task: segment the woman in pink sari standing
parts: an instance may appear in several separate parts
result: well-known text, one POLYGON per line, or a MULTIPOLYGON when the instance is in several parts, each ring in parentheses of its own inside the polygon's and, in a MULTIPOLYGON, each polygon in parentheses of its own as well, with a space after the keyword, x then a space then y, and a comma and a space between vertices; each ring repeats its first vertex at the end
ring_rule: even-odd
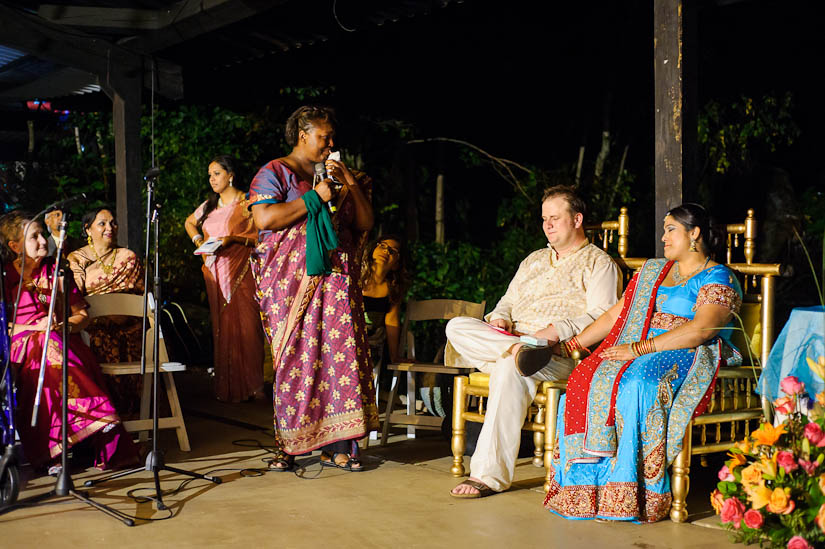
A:
POLYGON ((258 290, 258 297, 272 351, 275 372, 274 397, 276 445, 281 449, 269 468, 281 472, 294 468, 294 456, 322 448, 321 464, 351 471, 361 471, 356 440, 378 427, 378 422, 361 291, 358 284, 361 239, 373 225, 369 180, 362 174, 354 174, 343 163, 329 158, 334 136, 334 113, 323 107, 301 107, 290 116, 286 124, 286 140, 293 148, 290 154, 263 165, 251 184, 249 201, 261 241, 253 256, 253 267, 258 290), (342 185, 335 197, 333 180, 325 179, 313 183, 317 164, 342 185), (337 210, 330 216, 329 202, 335 203, 337 210))
MULTIPOLYGON (((23 284, 19 305, 14 320, 10 353, 18 388, 18 408, 23 420, 17 423, 26 457, 35 467, 57 461, 62 451, 61 439, 62 377, 62 288, 58 289, 58 299, 48 347, 44 386, 35 428, 30 421, 37 388, 55 266, 53 258, 47 257, 48 246, 43 226, 39 222, 27 223, 31 217, 15 210, 0 219, 0 235, 3 241, 3 251, 10 251, 15 259, 5 264, 5 295, 7 303, 14 304, 19 285, 23 284), (28 228, 24 238, 24 228, 28 223, 28 228)), ((136 462, 137 448, 125 431, 107 393, 101 370, 92 352, 83 342, 79 333, 88 324, 87 305, 71 279, 70 275, 68 326, 70 333, 68 355, 69 381, 68 440, 70 448, 89 438, 94 458, 94 466, 103 469, 136 462)))
POLYGON ((222 241, 220 248, 212 254, 203 255, 203 271, 210 308, 214 342, 215 388, 216 397, 221 401, 236 402, 263 397, 263 369, 264 347, 260 313, 255 298, 255 285, 250 266, 249 258, 257 240, 257 233, 249 210, 245 192, 238 187, 233 157, 221 155, 213 159, 208 166, 209 180, 213 193, 185 221, 186 230, 195 245, 199 247, 205 239, 218 238, 222 241))

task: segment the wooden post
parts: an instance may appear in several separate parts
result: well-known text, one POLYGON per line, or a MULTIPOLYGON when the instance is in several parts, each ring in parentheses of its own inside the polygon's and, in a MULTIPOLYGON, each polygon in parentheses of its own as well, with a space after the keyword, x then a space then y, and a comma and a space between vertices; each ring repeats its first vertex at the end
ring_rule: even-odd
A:
POLYGON ((655 248, 659 257, 663 252, 661 238, 663 231, 662 222, 667 211, 680 204, 697 198, 697 176, 696 155, 697 121, 696 99, 695 42, 696 33, 695 2, 687 0, 658 0, 653 3, 654 15, 655 147, 655 221, 656 237, 655 248))
POLYGON ((444 213, 444 174, 438 174, 436 181, 436 193, 435 216, 435 241, 440 244, 444 244, 445 240, 444 213))
POLYGON ((117 218, 120 228, 118 236, 118 244, 134 250, 142 250, 143 214, 141 195, 142 178, 141 173, 141 156, 140 125, 142 80, 138 74, 131 78, 127 77, 119 78, 117 88, 101 86, 113 101, 113 127, 115 143, 116 201, 117 218))

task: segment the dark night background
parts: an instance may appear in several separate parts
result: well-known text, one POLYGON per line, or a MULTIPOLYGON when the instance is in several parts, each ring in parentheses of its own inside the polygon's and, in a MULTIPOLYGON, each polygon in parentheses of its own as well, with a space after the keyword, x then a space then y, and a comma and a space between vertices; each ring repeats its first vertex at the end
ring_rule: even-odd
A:
MULTIPOLYGON (((648 256, 654 253, 654 130, 653 1, 567 3, 514 0, 507 2, 432 2, 428 12, 414 11, 378 25, 376 16, 392 6, 403 12, 404 2, 311 0, 285 2, 258 16, 156 53, 183 67, 185 96, 181 102, 155 97, 160 108, 171 112, 185 105, 218 106, 247 114, 271 113, 272 134, 278 135, 286 114, 302 102, 284 88, 329 90, 319 100, 337 108, 341 122, 337 143, 342 149, 362 152, 365 170, 376 178, 376 210, 417 198, 416 231, 409 230, 410 216, 388 213, 382 231, 407 233, 424 242, 433 240, 435 174, 446 175, 446 238, 484 248, 503 236, 508 227, 499 221, 502 207, 515 195, 512 187, 487 166, 468 160, 468 149, 454 145, 408 145, 412 162, 398 167, 399 136, 389 140, 379 129, 389 124, 406 130, 405 138, 444 137, 465 140, 496 156, 506 158, 551 175, 570 178, 583 145, 585 178, 591 175, 604 129, 611 132, 610 168, 615 170, 622 149, 629 147, 625 168, 630 176, 631 256, 648 256), (259 39, 263 34, 292 46, 284 51, 259 39), (389 181, 393 170, 409 172, 401 183, 389 181)), ((800 133, 791 146, 752 150, 748 170, 718 176, 705 166, 703 199, 720 221, 742 221, 748 208, 755 208, 761 231, 756 260, 796 263, 809 273, 792 244, 791 224, 822 234, 825 174, 821 160, 825 144, 825 96, 821 82, 825 36, 821 29, 825 8, 820 2, 704 0, 697 2, 696 43, 686 45, 686 55, 695 55, 697 111, 713 101, 726 106, 744 97, 793 95, 792 118, 800 133)), ((101 93, 51 102, 75 112, 109 111, 112 103, 101 93)), ((18 109, 1 111, 5 127, 23 127, 32 114, 18 109)), ((20 159, 25 145, 2 145, 1 159, 20 159)), ((272 145, 271 151, 245 161, 258 165, 285 152, 272 145)), ((808 282, 796 282, 798 291, 805 295, 808 282)), ((144 89, 143 104, 148 110, 149 90, 144 89)), ((36 9, 39 1, 18 4, 36 9)), ((805 297, 793 297, 787 303, 803 302, 805 297)), ((214 151, 203 151, 205 163, 214 151)), ((540 236, 537 209, 535 235, 540 236)))

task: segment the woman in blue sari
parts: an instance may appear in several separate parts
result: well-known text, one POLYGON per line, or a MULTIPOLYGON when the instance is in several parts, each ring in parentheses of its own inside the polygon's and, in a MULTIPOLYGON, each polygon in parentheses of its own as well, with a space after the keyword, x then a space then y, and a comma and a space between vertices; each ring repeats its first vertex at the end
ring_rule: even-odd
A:
POLYGON ((714 248, 708 215, 701 206, 686 203, 668 212, 664 221, 664 259, 648 260, 629 284, 621 300, 575 338, 565 343, 568 351, 601 343, 597 349, 577 366, 569 379, 567 392, 560 402, 557 429, 558 436, 550 487, 544 503, 547 509, 567 519, 599 519, 651 522, 667 517, 671 504, 670 481, 666 469, 679 453, 689 420, 705 409, 720 365, 737 365, 742 359, 730 342, 730 320, 741 304, 741 288, 730 269, 711 260, 710 250, 714 248))

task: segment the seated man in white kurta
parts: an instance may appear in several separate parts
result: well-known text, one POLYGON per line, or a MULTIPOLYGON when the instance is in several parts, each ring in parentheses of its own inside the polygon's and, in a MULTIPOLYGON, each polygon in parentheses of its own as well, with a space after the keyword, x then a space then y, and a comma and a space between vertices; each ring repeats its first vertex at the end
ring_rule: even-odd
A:
POLYGON ((470 479, 453 488, 451 495, 462 498, 475 498, 506 490, 511 486, 521 436, 520 432, 529 406, 536 394, 538 384, 543 381, 567 379, 574 366, 573 360, 553 354, 550 347, 574 337, 617 301, 619 290, 619 270, 614 261, 600 248, 588 242, 583 229, 585 205, 570 187, 556 186, 545 191, 542 203, 543 230, 549 242, 548 248, 533 252, 521 263, 505 294, 484 321, 465 317, 452 318, 446 329, 448 340, 463 362, 490 374, 489 386, 490 390, 484 423, 471 460, 470 479), (521 334, 547 339, 550 346, 537 348, 522 345, 518 339, 521 334))

